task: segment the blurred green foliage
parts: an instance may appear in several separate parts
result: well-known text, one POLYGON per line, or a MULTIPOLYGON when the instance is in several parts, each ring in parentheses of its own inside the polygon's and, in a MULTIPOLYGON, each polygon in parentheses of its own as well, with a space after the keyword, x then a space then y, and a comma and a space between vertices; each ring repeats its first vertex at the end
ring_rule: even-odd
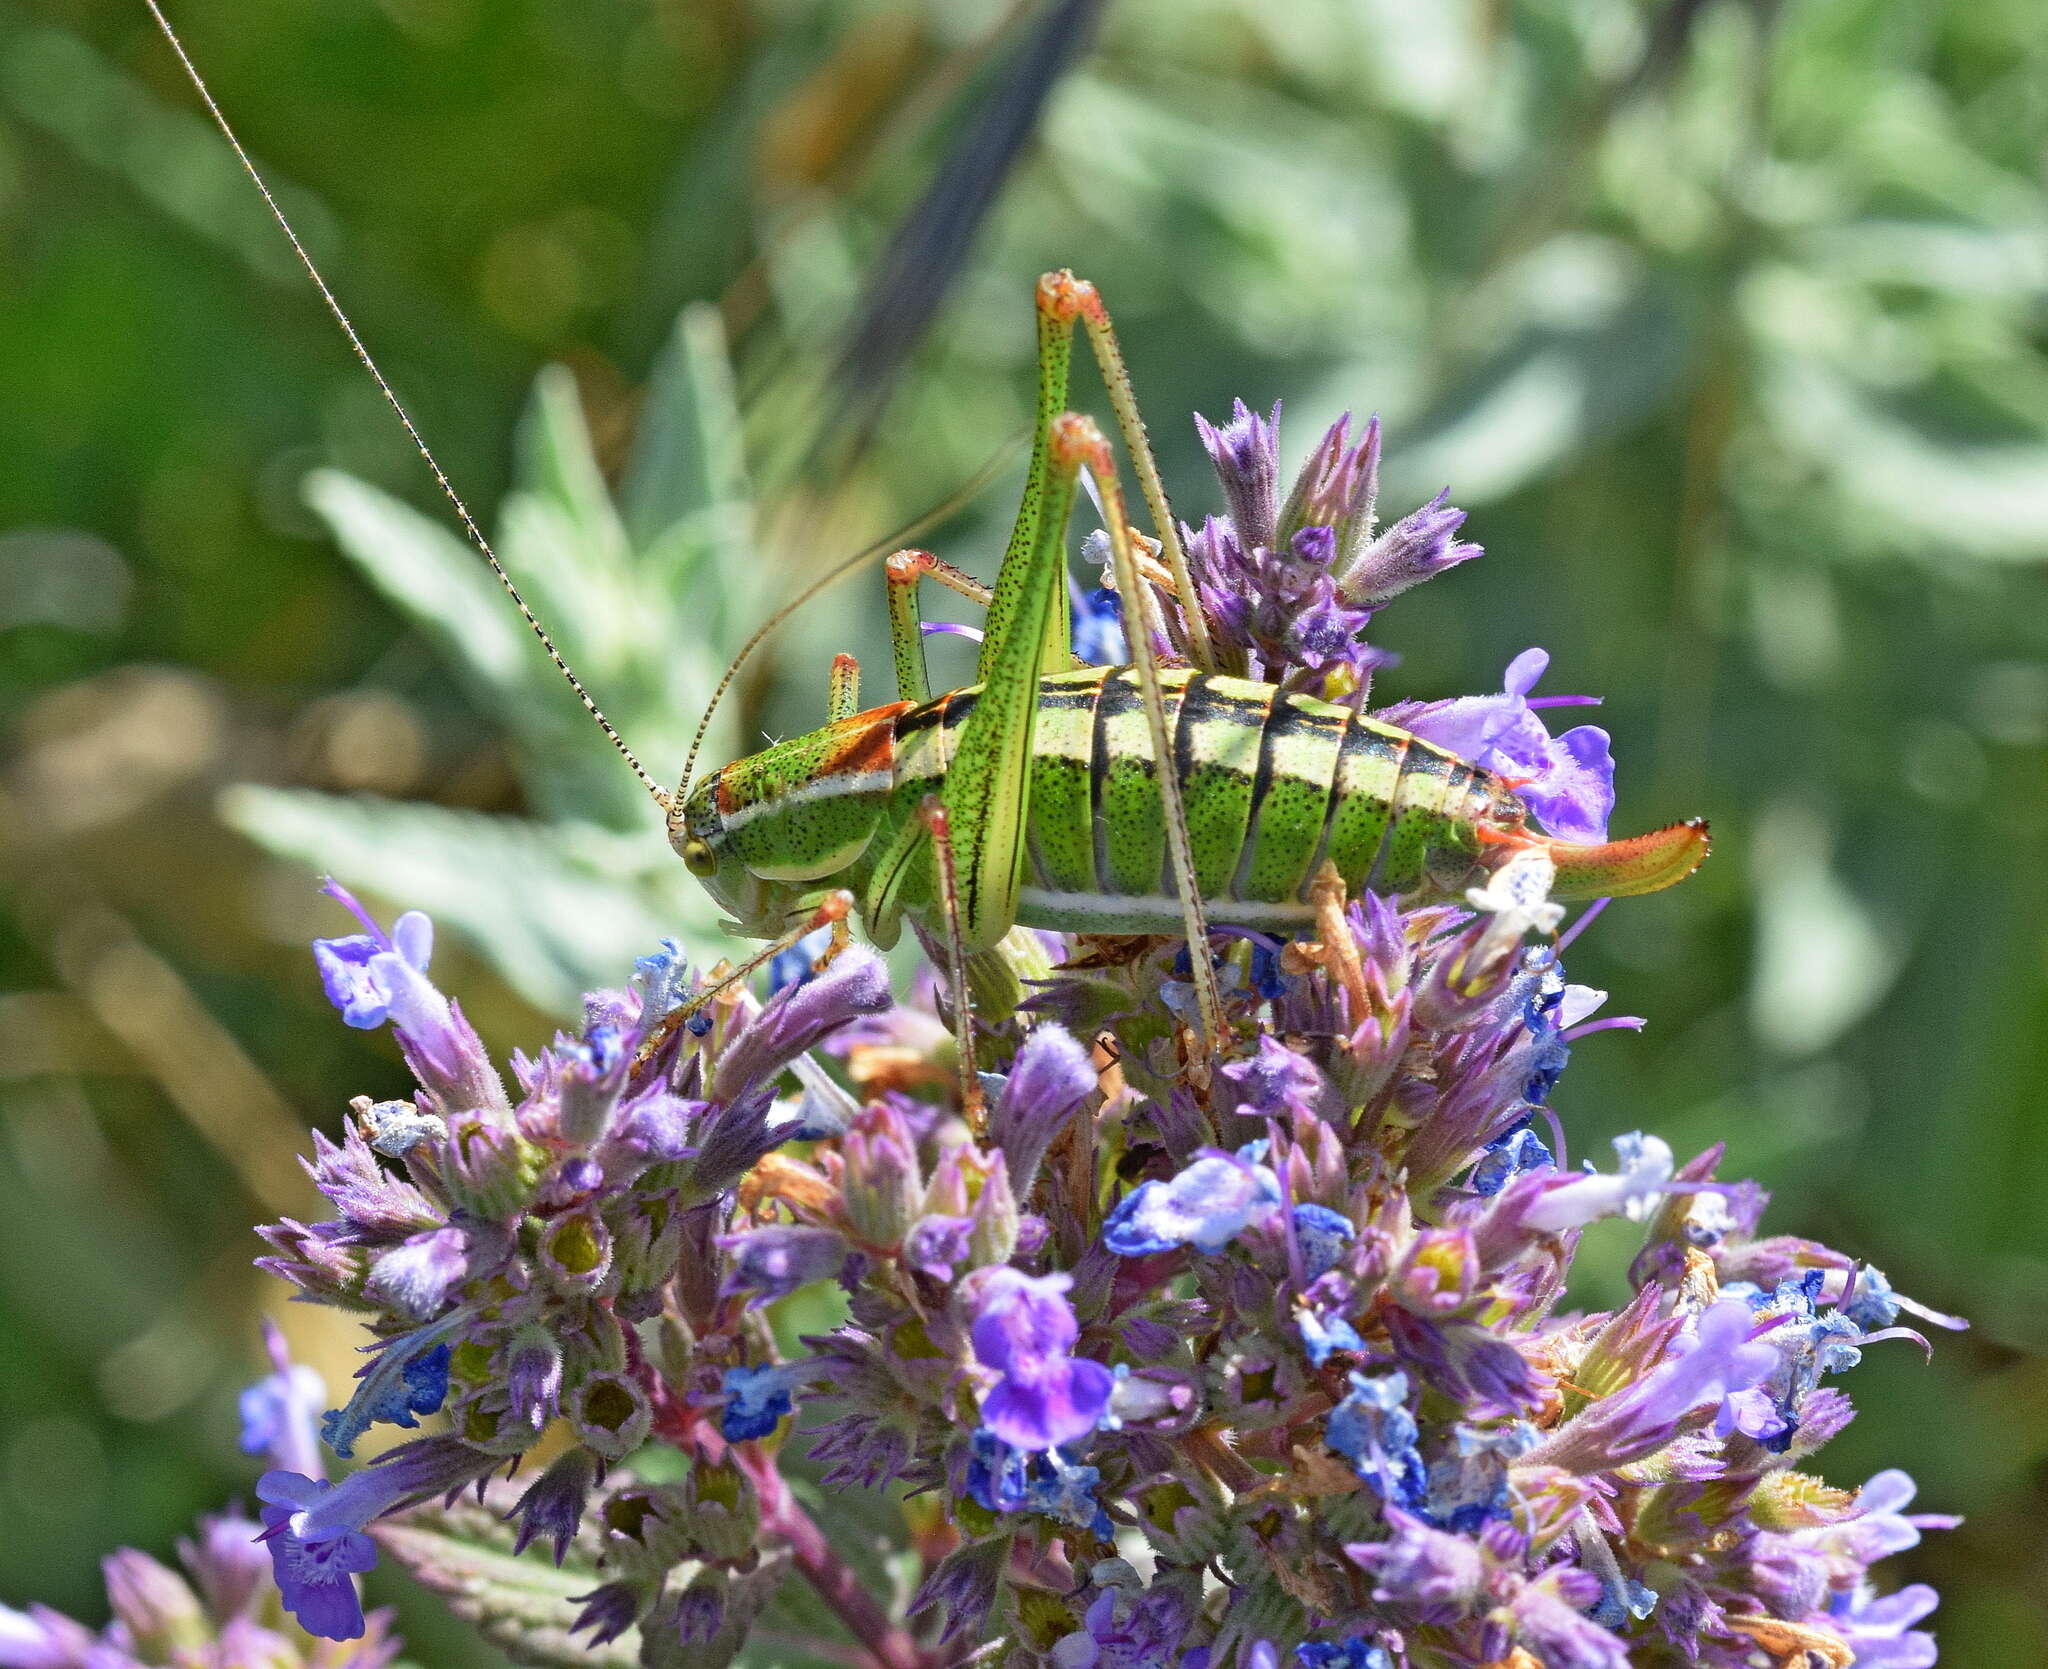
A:
MULTIPOLYGON (((1383 413, 1396 511, 1449 484, 1490 555, 1400 603, 1375 634, 1406 655, 1385 696, 1483 689, 1532 641, 1554 652, 1553 685, 1605 694, 1627 828, 1707 812, 1719 854, 1687 887, 1615 908, 1575 951, 1573 968, 1651 1026, 1584 1046, 1559 1100, 1579 1152, 1640 1125, 1687 1149, 1725 1138, 1730 1167, 1777 1190, 1771 1223, 1871 1258, 1919 1300, 1974 1319, 1924 1366, 1909 1345, 1879 1345, 1849 1385, 1864 1414, 1826 1457, 1838 1482, 1900 1463, 1969 1524, 1899 1562, 1940 1587, 1947 1662, 2047 1661, 2048 1168, 2040 1107, 2048 1044, 2048 41, 2035 0, 1432 0, 1111 0, 882 411, 832 375, 891 235, 1014 69, 1035 8, 986 0, 188 0, 176 13, 252 150, 541 612, 657 777, 672 777, 723 655, 805 579, 957 489, 1028 418, 1031 278, 1070 263, 1104 286, 1183 514, 1211 501, 1185 413, 1286 397, 1289 457, 1346 404, 1383 413)), ((0 1412, 1 1595, 97 1615, 95 1556, 119 1541, 163 1551, 194 1512, 248 1487, 230 1416, 269 1289, 246 1269, 250 1221, 308 1204, 289 1156, 355 1092, 396 1089, 396 1061, 324 1009, 302 943, 339 925, 289 854, 309 854, 452 926, 438 971, 499 1047, 534 1041, 568 995, 652 931, 708 927, 652 811, 460 548, 418 467, 136 7, 0 0, 0 689, 8 746, 0 790, 0 1412)), ((742 680, 721 748, 817 722, 830 650, 852 647, 884 682, 879 579, 868 574, 791 621, 742 680)), ((999 550, 1016 468, 932 538, 984 571, 999 550)), ((299 1343, 338 1384, 349 1339, 296 1312, 299 1343)), ((413 1604, 416 1657, 466 1661, 413 1604)))

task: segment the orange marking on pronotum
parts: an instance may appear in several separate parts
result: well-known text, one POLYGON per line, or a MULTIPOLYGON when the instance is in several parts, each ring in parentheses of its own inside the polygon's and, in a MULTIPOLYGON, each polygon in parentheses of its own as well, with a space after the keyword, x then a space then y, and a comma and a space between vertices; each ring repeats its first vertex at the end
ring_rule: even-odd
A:
POLYGON ((897 702, 865 711, 840 722, 832 745, 819 762, 819 776, 865 773, 892 769, 894 762, 895 738, 894 724, 897 718, 912 709, 913 703, 897 702))

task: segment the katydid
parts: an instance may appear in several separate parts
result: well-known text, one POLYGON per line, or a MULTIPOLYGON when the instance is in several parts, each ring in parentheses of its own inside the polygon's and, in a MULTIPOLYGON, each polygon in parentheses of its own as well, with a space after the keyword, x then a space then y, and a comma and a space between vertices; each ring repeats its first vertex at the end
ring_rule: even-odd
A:
MULTIPOLYGON (((1555 867, 1555 898, 1649 893, 1689 876, 1708 850, 1705 822, 1679 823, 1632 839, 1580 845, 1538 832, 1509 782, 1405 732, 1338 705, 1220 672, 1110 320, 1093 285, 1058 271, 1038 283, 1038 412, 1024 498, 992 591, 923 551, 898 551, 887 563, 898 700, 858 712, 858 667, 842 654, 831 669, 828 724, 665 793, 599 710, 525 602, 296 235, 155 0, 146 2, 189 78, 358 357, 420 452, 461 524, 583 705, 666 814, 670 841, 744 934, 789 943, 809 927, 857 913, 878 945, 894 944, 907 918, 946 953, 963 1042, 968 1042, 964 966, 1020 925, 1102 934, 1178 934, 1205 946, 1209 923, 1285 933, 1309 925, 1335 885, 1416 900, 1458 897, 1516 851, 1540 847, 1555 867), (1129 667, 1076 667, 1068 648, 1066 541, 1073 503, 1084 475, 1100 500, 1133 655, 1129 667), (988 604, 976 685, 934 696, 926 672, 914 589, 928 575, 988 604), (1091 420, 1066 409, 1072 331, 1084 325, 1156 532, 1158 559, 1132 533, 1108 444, 1091 420), (1155 576, 1182 607, 1188 665, 1160 666, 1148 622, 1155 576)), ((1190 957, 1200 1031, 1210 1047, 1223 1038, 1223 1009, 1209 956, 1190 957)), ((963 1048, 964 1094, 975 1100, 971 1049, 963 1048)))
MULTIPOLYGON (((728 765, 669 800, 670 840, 746 935, 782 934, 835 889, 849 889, 870 936, 887 947, 906 917, 940 939, 949 928, 924 802, 938 794, 959 852, 958 936, 967 952, 987 951, 1015 924, 1101 934, 1203 934, 1205 921, 1284 933, 1312 922, 1311 885, 1327 862, 1351 893, 1367 887, 1410 900, 1458 897, 1512 850, 1540 846, 1555 866, 1558 899, 1649 893, 1690 875, 1708 849, 1703 821, 1599 845, 1559 841, 1534 830, 1510 783, 1414 736, 1332 703, 1195 667, 1156 667, 1148 630, 1132 630, 1133 666, 1075 668, 1066 646, 1065 539, 1078 476, 1094 476, 1128 613, 1138 619, 1144 593, 1115 475, 1094 424, 1064 410, 1070 329, 1085 321, 1149 501, 1158 481, 1107 317, 1092 286, 1058 272, 1040 281, 1040 421, 1024 503, 993 593, 976 686, 932 697, 909 591, 924 572, 965 591, 972 585, 922 552, 899 552, 888 568, 899 701, 860 713, 847 711, 845 662, 836 670, 834 722, 728 765)), ((1202 619, 1162 499, 1153 506, 1167 567, 1191 627, 1202 619)), ((1192 958, 1203 1028, 1216 1037, 1221 1018, 1205 957, 1192 958)), ((1206 656, 1206 644, 1190 630, 1190 659, 1206 656)))

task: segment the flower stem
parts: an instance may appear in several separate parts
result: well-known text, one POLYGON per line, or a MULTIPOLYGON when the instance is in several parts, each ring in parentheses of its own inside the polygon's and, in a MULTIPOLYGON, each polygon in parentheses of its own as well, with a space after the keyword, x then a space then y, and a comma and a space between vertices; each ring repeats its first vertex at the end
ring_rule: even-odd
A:
POLYGON ((759 1455, 754 1444, 737 1444, 730 1453, 753 1479, 761 1506, 763 1531, 779 1534, 788 1544, 795 1566, 863 1650, 863 1660, 874 1669, 930 1669, 930 1663, 903 1626, 892 1622, 856 1574, 834 1550, 824 1532, 789 1491, 770 1458, 759 1455))

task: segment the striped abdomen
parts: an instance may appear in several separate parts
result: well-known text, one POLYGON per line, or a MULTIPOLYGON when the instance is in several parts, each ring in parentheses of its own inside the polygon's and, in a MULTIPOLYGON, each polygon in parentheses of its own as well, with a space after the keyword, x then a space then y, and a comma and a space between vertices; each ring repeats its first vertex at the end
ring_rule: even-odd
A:
MULTIPOLYGON (((1496 778, 1412 736, 1334 705, 1245 680, 1170 670, 1160 675, 1197 876, 1211 922, 1271 929, 1308 920, 1307 885, 1328 858, 1353 893, 1367 886, 1387 895, 1440 894, 1458 883, 1478 859, 1477 823, 1519 826, 1520 806, 1496 778)), ((1178 931, 1181 907, 1166 862, 1165 829, 1148 726, 1132 668, 1094 668, 1042 678, 1031 781, 1024 882, 1018 916, 1026 925, 1110 933, 1178 931)), ((904 811, 937 785, 977 692, 965 689, 895 717, 895 805, 904 811)))

